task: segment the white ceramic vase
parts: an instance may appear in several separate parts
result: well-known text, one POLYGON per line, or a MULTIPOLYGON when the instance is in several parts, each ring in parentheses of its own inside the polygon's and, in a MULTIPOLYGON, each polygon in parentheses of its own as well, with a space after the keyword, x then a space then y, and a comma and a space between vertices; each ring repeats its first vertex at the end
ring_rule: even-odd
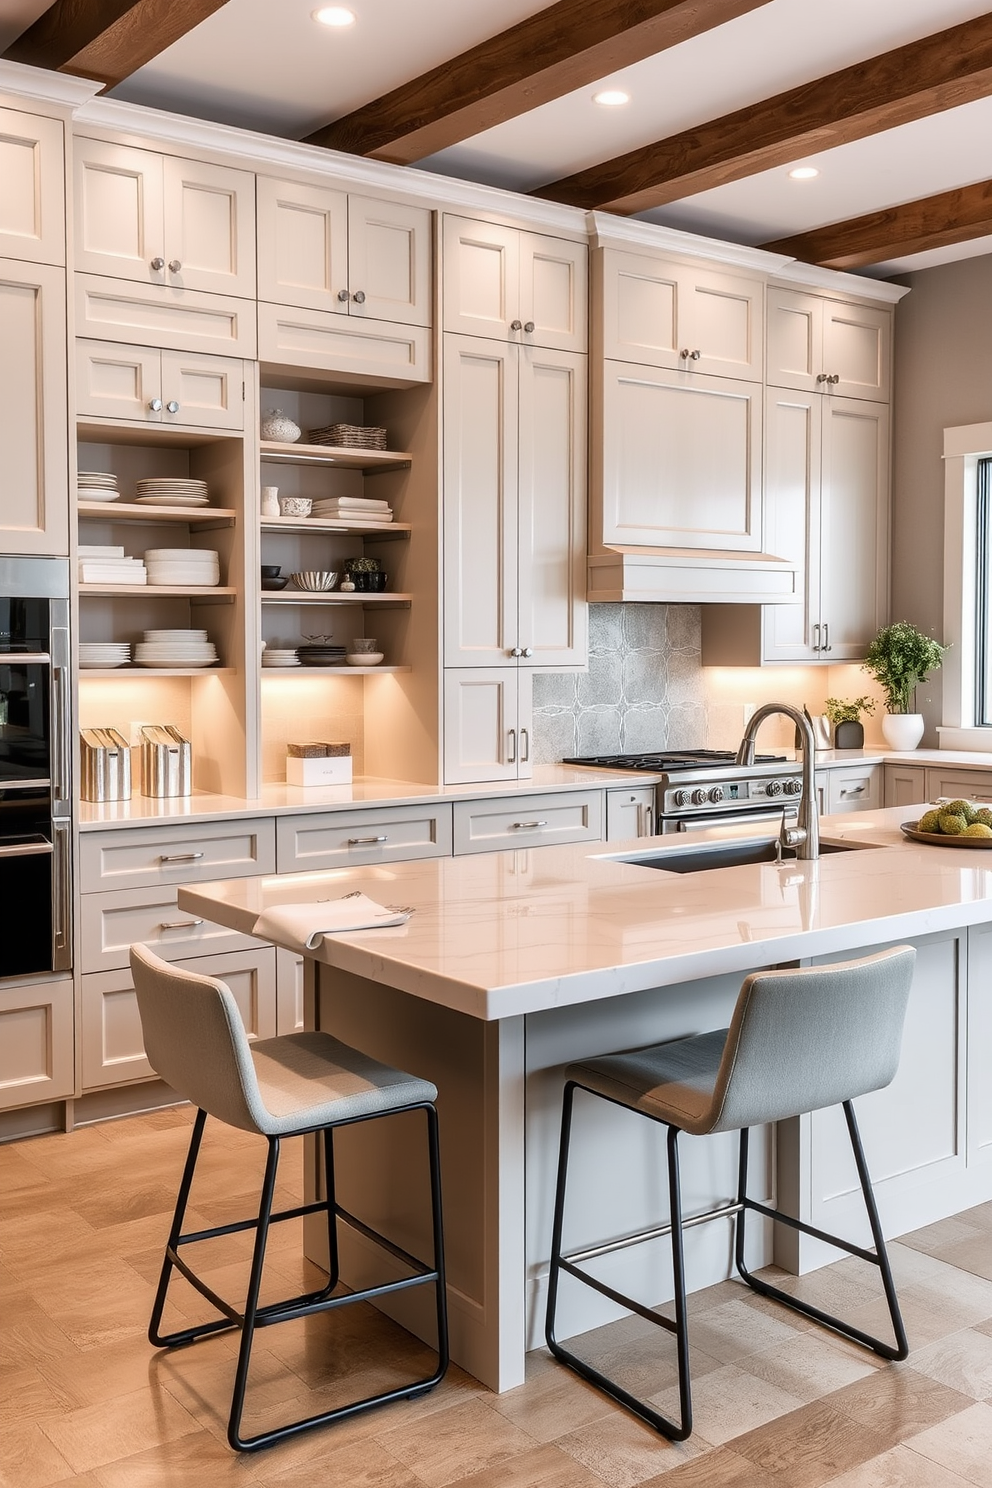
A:
POLYGON ((885 713, 881 720, 883 737, 892 749, 899 751, 911 751, 917 748, 922 738, 925 728, 923 715, 919 713, 907 713, 903 714, 885 713))
POLYGON ((298 441, 301 437, 302 432, 299 426, 280 409, 269 409, 263 418, 260 428, 261 437, 268 441, 290 443, 298 441))

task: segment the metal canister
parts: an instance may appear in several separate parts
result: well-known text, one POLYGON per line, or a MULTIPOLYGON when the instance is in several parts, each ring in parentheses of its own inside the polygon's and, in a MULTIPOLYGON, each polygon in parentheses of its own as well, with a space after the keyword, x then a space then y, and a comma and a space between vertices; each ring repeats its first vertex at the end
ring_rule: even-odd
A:
POLYGON ((81 796, 83 800, 96 803, 131 799, 131 752, 126 740, 115 728, 87 728, 80 731, 81 777, 81 796))
POLYGON ((141 728, 141 791, 143 795, 158 798, 191 795, 191 745, 173 725, 148 725, 141 728))

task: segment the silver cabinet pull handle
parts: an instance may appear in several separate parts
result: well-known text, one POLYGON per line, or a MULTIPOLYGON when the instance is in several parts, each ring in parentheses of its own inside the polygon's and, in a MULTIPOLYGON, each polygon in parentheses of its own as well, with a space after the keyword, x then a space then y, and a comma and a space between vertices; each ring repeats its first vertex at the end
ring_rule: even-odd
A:
POLYGON ((821 624, 817 622, 812 625, 813 636, 812 645, 812 650, 815 652, 821 650, 820 640, 821 624))
POLYGON ((508 730, 509 752, 507 758, 507 763, 511 764, 516 763, 517 758, 516 735, 516 730, 512 728, 508 730))
POLYGON ((373 836, 348 838, 348 846, 361 845, 369 845, 381 843, 388 840, 387 834, 373 836))
POLYGON ((188 929, 196 928, 205 924, 203 919, 198 918, 184 921, 161 922, 159 928, 163 930, 188 929))
POLYGON ((180 854, 160 855, 159 860, 161 864, 188 862, 198 860, 204 858, 204 852, 200 851, 180 854))
POLYGON ((526 821, 521 821, 510 823, 512 829, 532 830, 542 828, 548 824, 547 820, 543 819, 542 820, 526 821))
POLYGON ((164 258, 160 256, 155 256, 150 262, 150 267, 155 271, 161 271, 165 266, 165 262, 164 258))
POLYGON ((162 399, 157 397, 149 400, 148 405, 149 411, 156 413, 161 411, 163 407, 163 403, 162 399))
POLYGON ((829 653, 832 649, 829 639, 829 623, 825 622, 823 625, 823 640, 822 649, 825 653, 829 653))
POLYGON ((178 274, 182 269, 182 264, 180 260, 176 259, 169 260, 168 266, 171 273, 178 274))
POLYGON ((524 323, 523 329, 527 333, 533 333, 536 328, 535 322, 531 319, 524 323))
POLYGON ((337 296, 339 302, 347 302, 350 298, 349 290, 344 288, 339 290, 337 296))
POLYGON ((359 290, 352 295, 354 302, 360 305, 365 303, 366 299, 365 291, 359 290))
POLYGON ((522 323, 518 318, 511 321, 509 329, 512 331, 520 331, 523 327, 522 323))
POLYGON ((529 762, 530 756, 529 729, 520 729, 521 747, 521 762, 525 763, 529 762))
POLYGON ((166 405, 166 409, 171 414, 175 414, 179 412, 181 407, 180 403, 175 400, 170 400, 166 405))
POLYGON ((841 798, 849 796, 859 796, 864 793, 866 787, 863 785, 855 787, 842 789, 840 793, 841 798))

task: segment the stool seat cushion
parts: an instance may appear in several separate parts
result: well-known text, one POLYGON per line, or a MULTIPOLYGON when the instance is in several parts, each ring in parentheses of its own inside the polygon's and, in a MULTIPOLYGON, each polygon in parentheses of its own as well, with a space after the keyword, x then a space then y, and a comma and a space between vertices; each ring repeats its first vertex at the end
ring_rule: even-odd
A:
POLYGON ((705 1124, 712 1106, 714 1088, 729 1030, 724 1029, 662 1044, 573 1064, 566 1069, 566 1078, 606 1098, 690 1132, 705 1124))
POLYGON ((268 1136, 283 1136, 359 1117, 383 1114, 400 1107, 436 1101, 437 1091, 433 1083, 390 1067, 322 1032, 303 1032, 255 1042, 250 1048, 262 1110, 253 1111, 259 1132, 268 1136))

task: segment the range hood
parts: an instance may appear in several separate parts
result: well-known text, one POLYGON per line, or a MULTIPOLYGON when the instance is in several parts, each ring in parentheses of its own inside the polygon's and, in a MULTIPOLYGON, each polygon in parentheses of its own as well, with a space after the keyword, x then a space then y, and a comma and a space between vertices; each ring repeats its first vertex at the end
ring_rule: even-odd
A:
POLYGON ((797 569, 786 560, 765 553, 637 546, 608 546, 587 558, 587 598, 589 602, 798 604, 801 600, 797 569))

